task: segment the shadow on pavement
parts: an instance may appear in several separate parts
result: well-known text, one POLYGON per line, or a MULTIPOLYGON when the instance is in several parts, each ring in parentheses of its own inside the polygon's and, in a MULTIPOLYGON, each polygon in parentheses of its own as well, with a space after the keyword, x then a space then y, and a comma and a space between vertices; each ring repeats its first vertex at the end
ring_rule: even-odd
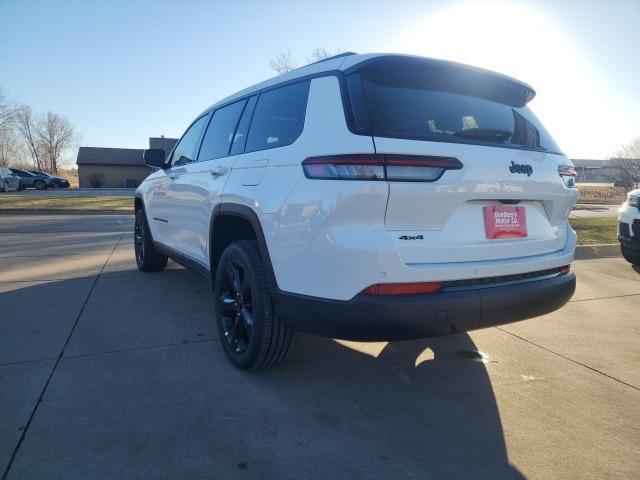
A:
MULTIPOLYGON (((8 477, 123 478, 472 478, 515 479, 524 477, 509 464, 500 417, 485 363, 468 335, 384 344, 355 344, 299 334, 288 362, 269 372, 249 373, 236 370, 227 361, 215 335, 213 319, 200 318, 200 327, 191 327, 195 317, 207 317, 199 295, 210 295, 206 282, 185 271, 172 271, 151 275, 130 271, 101 274, 85 307, 81 303, 90 285, 87 279, 53 281, 0 293, 0 337, 10 344, 12 335, 24 342, 34 334, 39 340, 29 351, 32 357, 55 358, 82 307, 84 311, 68 345, 83 353, 62 358, 43 397, 8 477), (46 315, 46 304, 32 312, 20 308, 28 298, 58 297, 57 309, 68 314, 46 315), (179 293, 180 288, 199 291, 190 296, 179 293), (7 321, 6 312, 12 312, 20 321, 7 321), (127 297, 125 309, 117 299, 127 297), (126 343, 135 334, 135 346, 126 343), (100 351, 101 341, 108 349, 100 351)), ((2 429, 0 458, 9 458, 27 418, 12 419, 10 431, 2 429)), ((31 391, 29 399, 13 395, 11 402, 35 406, 34 389, 16 385, 16 376, 3 376, 0 364, 0 391, 31 391)), ((14 349, 13 362, 39 360, 24 358, 14 349)), ((28 413, 14 405, 3 405, 6 411, 28 413)))
MULTIPOLYGON (((283 399, 294 411, 306 412, 312 427, 308 432, 311 437, 314 430, 334 435, 333 453, 326 458, 328 464, 356 478, 358 469, 343 471, 338 465, 343 461, 357 465, 365 478, 492 478, 508 479, 523 478, 516 469, 509 465, 501 422, 485 363, 491 361, 476 350, 476 346, 467 334, 386 344, 377 357, 357 351, 334 340, 300 334, 288 363, 281 368, 256 377, 263 387, 278 389, 283 399)), ((318 447, 312 443, 308 446, 313 450, 318 447)), ((353 344, 359 348, 367 344, 353 344)))

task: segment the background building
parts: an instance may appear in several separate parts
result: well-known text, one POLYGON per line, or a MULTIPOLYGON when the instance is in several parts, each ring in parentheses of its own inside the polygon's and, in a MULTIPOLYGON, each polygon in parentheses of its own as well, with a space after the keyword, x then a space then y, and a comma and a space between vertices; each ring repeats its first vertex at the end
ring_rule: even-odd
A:
MULTIPOLYGON (((153 170, 144 164, 142 156, 144 149, 137 149, 90 147, 79 147, 77 159, 79 188, 121 188, 126 187, 135 189, 153 170)), ((168 156, 177 141, 175 138, 155 137, 149 137, 149 148, 159 148, 164 150, 168 156)))
POLYGON ((582 183, 606 183, 610 182, 609 178, 610 168, 609 166, 610 160, 578 159, 571 159, 576 169, 577 175, 576 181, 582 183))

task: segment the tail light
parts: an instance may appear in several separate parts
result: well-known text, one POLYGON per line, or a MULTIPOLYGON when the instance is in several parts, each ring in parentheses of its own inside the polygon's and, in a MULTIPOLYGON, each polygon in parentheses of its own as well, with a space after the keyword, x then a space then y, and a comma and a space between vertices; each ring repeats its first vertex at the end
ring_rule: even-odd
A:
POLYGON ((463 165, 458 159, 451 157, 443 157, 404 155, 367 154, 348 154, 344 155, 338 155, 306 158, 302 163, 306 177, 312 179, 347 180, 361 180, 418 181, 430 182, 438 180, 446 170, 456 170, 461 169, 463 165))
POLYGON ((576 188, 575 181, 577 174, 576 170, 573 166, 565 165, 558 165, 558 172, 564 183, 568 188, 576 188))
POLYGON ((419 283, 398 283, 380 284, 372 285, 364 289, 360 294, 367 295, 372 295, 376 296, 383 295, 400 295, 423 294, 434 293, 441 289, 442 285, 438 282, 423 282, 419 283))

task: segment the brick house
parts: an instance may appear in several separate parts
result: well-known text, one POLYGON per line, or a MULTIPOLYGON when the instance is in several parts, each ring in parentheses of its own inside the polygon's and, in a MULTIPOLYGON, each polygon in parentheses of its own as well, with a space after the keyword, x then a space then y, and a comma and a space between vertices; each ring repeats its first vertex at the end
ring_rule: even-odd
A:
MULTIPOLYGON (((90 188, 97 187, 108 188, 135 187, 151 173, 152 169, 144 164, 142 156, 144 149, 109 148, 97 147, 79 147, 77 159, 79 188, 90 188)), ((162 148, 168 156, 178 139, 161 137, 149 137, 149 148, 162 148)))

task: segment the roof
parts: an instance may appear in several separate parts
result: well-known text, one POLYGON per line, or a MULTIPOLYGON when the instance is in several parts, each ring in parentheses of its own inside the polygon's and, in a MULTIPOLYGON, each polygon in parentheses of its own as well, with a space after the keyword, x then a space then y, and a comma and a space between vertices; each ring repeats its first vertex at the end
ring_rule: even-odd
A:
POLYGON ((178 139, 174 138, 162 137, 149 137, 149 148, 154 149, 160 149, 164 150, 167 155, 171 152, 176 143, 177 143, 178 139))
POLYGON ((571 159, 571 160, 575 167, 594 168, 605 168, 609 166, 610 160, 596 159, 571 159))
POLYGON ((144 166, 143 155, 143 149, 112 148, 94 147, 80 147, 79 149, 76 163, 79 165, 89 165, 93 164, 106 165, 135 166, 144 166))
POLYGON ((203 113, 227 103, 263 89, 300 78, 312 75, 316 75, 337 70, 349 73, 359 64, 375 58, 385 57, 389 59, 397 59, 420 60, 436 65, 458 66, 470 71, 492 75, 514 83, 530 91, 531 95, 527 102, 535 95, 535 91, 526 83, 499 73, 455 62, 425 57, 408 55, 376 53, 366 54, 358 54, 347 52, 347 53, 321 60, 274 77, 244 89, 217 102, 205 109, 203 113))
MULTIPOLYGON (((332 71, 337 70, 345 60, 348 56, 333 57, 298 68, 248 87, 221 100, 215 103, 205 110, 206 112, 220 105, 225 104, 237 98, 240 98, 262 89, 309 75, 319 74, 332 71)), ((367 57, 363 55, 351 55, 358 57, 367 57)))

